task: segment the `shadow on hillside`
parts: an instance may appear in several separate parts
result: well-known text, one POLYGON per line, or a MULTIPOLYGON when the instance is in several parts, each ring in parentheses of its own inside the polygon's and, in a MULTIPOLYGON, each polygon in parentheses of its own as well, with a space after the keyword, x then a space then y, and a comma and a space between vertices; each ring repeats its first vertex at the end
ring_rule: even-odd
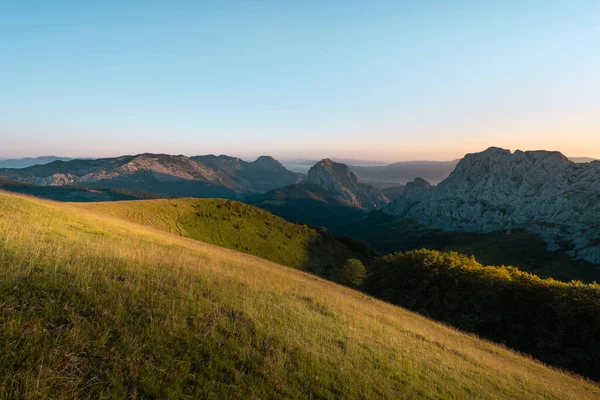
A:
POLYGON ((378 255, 376 251, 363 241, 346 236, 340 236, 333 233, 325 228, 316 228, 317 236, 306 244, 306 252, 307 256, 302 269, 326 279, 337 282, 340 269, 349 259, 357 259, 366 264, 378 255))
POLYGON ((381 213, 370 213, 368 218, 347 226, 347 234, 366 241, 383 254, 426 248, 431 250, 454 251, 474 257, 484 265, 510 265, 545 278, 551 277, 563 281, 579 280, 589 283, 595 281, 600 283, 600 268, 588 262, 571 258, 566 252, 568 245, 561 251, 547 251, 547 245, 538 235, 522 230, 513 230, 510 234, 503 232, 478 233, 474 232, 452 232, 429 228, 411 220, 399 220, 381 213))

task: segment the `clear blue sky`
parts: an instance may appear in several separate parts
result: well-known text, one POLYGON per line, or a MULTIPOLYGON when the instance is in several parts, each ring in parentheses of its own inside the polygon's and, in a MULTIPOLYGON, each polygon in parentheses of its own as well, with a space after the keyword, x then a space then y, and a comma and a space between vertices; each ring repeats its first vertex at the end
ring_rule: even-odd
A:
POLYGON ((186 154, 223 153, 247 157, 265 153, 281 158, 306 157, 347 157, 393 161, 412 159, 450 159, 494 145, 515 149, 557 149, 573 156, 600 156, 600 1, 509 0, 501 1, 225 1, 54 1, 0 0, 0 158, 48 154, 75 156, 107 156, 148 151, 186 154))

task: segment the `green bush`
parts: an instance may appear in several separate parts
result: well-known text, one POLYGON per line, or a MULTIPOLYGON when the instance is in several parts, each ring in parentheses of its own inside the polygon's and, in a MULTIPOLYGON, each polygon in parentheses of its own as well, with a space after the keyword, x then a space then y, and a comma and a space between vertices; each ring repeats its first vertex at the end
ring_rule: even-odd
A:
POLYGON ((596 380, 600 380, 600 285, 577 282, 565 283, 550 279, 543 279, 512 267, 485 267, 474 259, 452 252, 447 253, 429 250, 417 250, 380 257, 369 267, 370 274, 365 283, 365 291, 385 300, 408 308, 495 341, 503 343, 517 350, 528 353, 545 362, 580 373, 596 380))
POLYGON ((360 260, 356 259, 348 259, 344 265, 340 268, 338 280, 341 283, 345 285, 353 288, 357 288, 361 286, 366 276, 366 270, 363 264, 360 260))

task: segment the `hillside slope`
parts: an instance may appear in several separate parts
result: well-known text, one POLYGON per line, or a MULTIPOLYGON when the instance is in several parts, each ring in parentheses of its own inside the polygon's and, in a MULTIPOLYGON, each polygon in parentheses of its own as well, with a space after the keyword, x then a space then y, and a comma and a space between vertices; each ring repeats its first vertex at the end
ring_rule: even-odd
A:
POLYGON ((247 255, 190 240, 66 204, 0 193, 0 398, 285 398, 466 398, 591 399, 600 397, 599 386, 555 370, 505 349, 302 272, 247 255))
POLYGON ((288 266, 308 271, 330 279, 335 279, 337 270, 348 258, 367 258, 370 254, 359 254, 337 239, 327 231, 311 229, 305 225, 294 224, 261 209, 239 202, 220 199, 198 199, 187 198, 182 199, 82 204, 82 207, 116 216, 137 223, 193 239, 254 255, 288 266))

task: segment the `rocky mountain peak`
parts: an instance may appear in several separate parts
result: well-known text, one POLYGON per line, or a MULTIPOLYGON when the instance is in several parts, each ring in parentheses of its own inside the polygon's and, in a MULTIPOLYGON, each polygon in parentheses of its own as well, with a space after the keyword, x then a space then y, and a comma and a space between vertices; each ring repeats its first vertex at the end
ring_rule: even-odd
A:
MULTIPOLYGON (((334 163, 331 159, 327 158, 325 158, 318 162, 315 166, 320 165, 329 169, 332 169, 334 163)), ((343 165, 345 164, 341 164, 339 165, 343 165)))
POLYGON ((323 159, 309 170, 307 176, 307 180, 328 190, 336 192, 342 190, 339 188, 346 186, 351 187, 363 184, 357 176, 344 164, 334 162, 329 159, 323 159))
POLYGON ((364 183, 344 164, 334 162, 326 158, 317 163, 309 170, 306 178, 307 182, 318 186, 333 194, 337 197, 351 205, 367 209, 376 209, 386 205, 388 201, 380 190, 364 183))
POLYGON ((388 207, 388 212, 398 215, 405 215, 410 208, 422 201, 425 197, 434 187, 432 184, 421 178, 416 178, 407 184, 402 195, 388 207))
POLYGON ((416 219, 425 224, 443 229, 485 232, 504 229, 523 228, 539 234, 548 242, 550 248, 555 248, 557 242, 571 242, 572 254, 592 262, 600 263, 600 245, 589 245, 600 240, 600 202, 600 163, 575 164, 559 152, 551 151, 510 151, 497 148, 491 148, 483 152, 466 155, 447 179, 435 187, 423 190, 423 183, 407 186, 404 194, 388 207, 387 212, 399 216, 416 219))
POLYGON ((435 187, 425 180, 421 178, 416 178, 412 182, 408 182, 403 193, 407 196, 417 196, 421 197, 425 193, 434 188, 435 187))

